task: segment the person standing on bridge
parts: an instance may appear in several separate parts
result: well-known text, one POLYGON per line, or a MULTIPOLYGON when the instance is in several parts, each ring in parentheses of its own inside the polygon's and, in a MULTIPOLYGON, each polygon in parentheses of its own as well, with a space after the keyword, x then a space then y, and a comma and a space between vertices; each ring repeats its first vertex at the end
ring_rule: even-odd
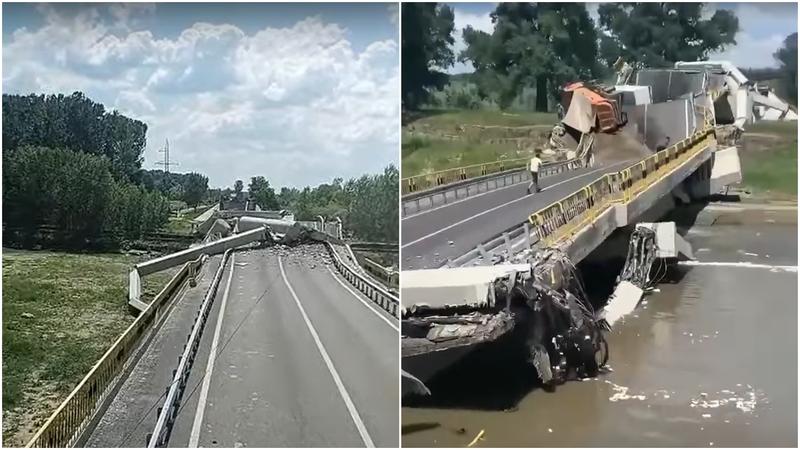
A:
POLYGON ((670 143, 670 137, 668 136, 666 136, 663 144, 657 146, 656 149, 657 152, 661 151, 669 147, 670 143))
POLYGON ((531 181, 527 189, 527 193, 530 194, 532 186, 534 188, 534 192, 540 192, 539 183, 538 185, 539 175, 539 169, 542 163, 541 159, 539 157, 539 152, 537 149, 534 154, 529 163, 529 168, 531 175, 531 181))

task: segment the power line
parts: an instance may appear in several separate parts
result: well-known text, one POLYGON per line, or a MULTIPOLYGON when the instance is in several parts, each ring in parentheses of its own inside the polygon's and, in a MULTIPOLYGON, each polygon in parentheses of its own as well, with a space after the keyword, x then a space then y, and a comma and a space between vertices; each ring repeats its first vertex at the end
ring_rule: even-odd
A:
POLYGON ((168 139, 165 139, 165 146, 158 152, 164 154, 164 159, 155 164, 159 166, 163 166, 164 173, 169 173, 169 166, 176 166, 180 164, 170 161, 170 152, 168 139))

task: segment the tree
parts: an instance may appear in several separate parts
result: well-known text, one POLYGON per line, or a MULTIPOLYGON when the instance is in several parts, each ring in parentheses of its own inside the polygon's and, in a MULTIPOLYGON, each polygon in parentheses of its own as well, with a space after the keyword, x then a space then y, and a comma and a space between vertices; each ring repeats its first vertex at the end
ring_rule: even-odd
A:
POLYGON ((183 186, 182 200, 189 206, 195 207, 204 199, 208 185, 208 178, 198 173, 190 173, 185 176, 182 186, 183 186))
POLYGON ((781 70, 785 73, 786 81, 788 88, 788 93, 790 97, 790 102, 797 105, 797 92, 798 88, 797 71, 798 57, 797 40, 798 34, 795 32, 786 37, 783 46, 773 55, 781 64, 781 70))
POLYGON ((382 174, 370 176, 365 175, 347 182, 345 188, 350 199, 350 203, 345 221, 345 228, 352 230, 355 235, 362 239, 389 242, 397 242, 399 234, 398 227, 398 194, 399 172, 395 166, 389 165, 382 174))
POLYGON ((53 148, 63 148, 105 157, 109 160, 114 176, 132 180, 141 166, 146 141, 147 126, 142 122, 124 116, 115 111, 107 112, 102 104, 96 103, 86 97, 80 92, 76 92, 71 95, 3 95, 3 124, 2 139, 4 152, 12 152, 26 145, 53 148))
POLYGON ((447 82, 447 75, 441 71, 453 65, 454 57, 451 47, 455 42, 452 35, 454 28, 454 12, 449 6, 432 3, 403 3, 402 8, 402 51, 403 57, 402 68, 402 100, 404 108, 415 109, 428 97, 428 88, 440 88, 447 82))
POLYGON ((70 247, 83 248, 87 241, 95 241, 108 234, 114 240, 122 238, 136 239, 163 226, 168 219, 169 209, 167 200, 158 192, 148 192, 143 188, 121 180, 114 180, 110 162, 104 157, 63 149, 25 146, 3 155, 3 208, 4 220, 9 227, 22 229, 23 245, 31 244, 30 240, 42 226, 54 227, 60 237, 60 243, 70 247))
POLYGON ((481 96, 488 97, 495 93, 500 108, 507 108, 525 87, 536 87, 536 110, 548 111, 548 98, 557 98, 560 87, 567 82, 594 77, 600 69, 597 63, 597 36, 594 24, 587 12, 584 4, 568 3, 501 3, 490 15, 495 28, 491 34, 468 27, 462 31, 467 48, 459 55, 460 61, 470 61, 475 69, 474 79, 478 85, 481 96))
POLYGON ((234 186, 234 190, 237 197, 238 198, 243 190, 243 184, 242 180, 236 180, 234 186))
POLYGON ((723 50, 728 46, 736 44, 735 36, 739 28, 738 20, 732 11, 718 8, 710 19, 702 19, 704 3, 601 3, 598 9, 599 20, 602 31, 601 56, 609 66, 620 56, 630 63, 636 62, 648 67, 658 68, 671 67, 676 61, 698 61, 707 59, 710 53, 723 50))
POLYGON ((314 188, 308 187, 302 189, 283 187, 277 197, 280 207, 294 213, 296 220, 316 220, 318 215, 331 220, 338 217, 343 220, 344 228, 359 238, 367 240, 375 240, 387 242, 396 242, 398 238, 398 194, 399 172, 395 166, 388 166, 381 175, 365 175, 359 178, 345 181, 340 178, 335 179, 330 183, 322 184, 314 188))
POLYGON ((270 186, 269 181, 262 176, 251 177, 251 180, 248 190, 251 198, 255 200, 256 204, 263 210, 278 210, 280 206, 276 195, 274 189, 270 186))

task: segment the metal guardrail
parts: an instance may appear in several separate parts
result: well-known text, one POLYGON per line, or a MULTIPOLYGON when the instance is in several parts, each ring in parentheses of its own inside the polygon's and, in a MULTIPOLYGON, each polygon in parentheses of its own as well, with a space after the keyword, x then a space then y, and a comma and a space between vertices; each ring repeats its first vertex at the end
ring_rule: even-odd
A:
POLYGON ((604 175, 587 186, 546 207, 535 212, 529 216, 529 221, 545 246, 553 246, 570 237, 595 220, 598 215, 616 203, 627 203, 707 147, 714 139, 714 128, 707 128, 618 172, 604 175))
POLYGON ((228 260, 233 249, 228 249, 224 253, 219 267, 205 296, 179 360, 171 382, 169 386, 163 406, 159 411, 157 421, 152 433, 148 437, 148 448, 162 447, 167 445, 172 427, 177 416, 178 408, 195 357, 198 350, 202 333, 208 317, 228 260))
MULTIPOLYGON (((522 167, 438 185, 427 189, 404 193, 401 200, 401 212, 404 217, 409 214, 416 213, 478 194, 523 182, 529 179, 529 173, 522 167)), ((594 142, 594 134, 583 134, 578 144, 575 157, 569 160, 543 164, 540 168, 539 175, 541 179, 557 174, 591 165, 592 157, 590 153, 594 142)), ((405 190, 411 189, 410 181, 412 185, 416 182, 407 177, 401 184, 405 190)))
POLYGON ((114 387, 116 380, 131 361, 131 357, 139 347, 143 337, 158 319, 171 298, 180 290, 189 275, 196 273, 202 263, 202 257, 194 261, 187 262, 167 284, 148 306, 110 347, 31 439, 25 447, 36 448, 71 447, 75 444, 114 387))
POLYGON ((402 191, 402 195, 404 195, 428 189, 474 178, 504 172, 509 170, 525 168, 530 158, 518 158, 481 164, 477 164, 438 171, 427 174, 419 175, 403 178, 401 181, 402 191))
MULTIPOLYGON (((401 187, 403 196, 477 178, 509 171, 526 168, 530 158, 512 159, 471 165, 438 171, 427 174, 406 177, 401 180, 401 187)), ((586 155, 593 145, 594 136, 590 134, 583 134, 577 146, 575 158, 543 164, 540 169, 540 176, 545 177, 557 173, 563 172, 565 168, 573 168, 582 166, 586 155)))
POLYGON ((399 244, 396 242, 352 242, 348 244, 351 249, 355 251, 381 252, 392 253, 397 253, 399 250, 399 244))
POLYGON ((338 271, 354 286, 382 308, 397 318, 399 318, 399 298, 382 287, 377 285, 364 277, 342 261, 331 244, 326 242, 326 246, 338 271))
POLYGON ((343 231, 340 223, 332 221, 327 222, 311 221, 297 221, 295 222, 317 231, 321 232, 330 236, 337 239, 341 239, 343 231))
POLYGON ((364 264, 363 268, 368 272, 392 288, 399 288, 399 272, 385 267, 378 263, 368 258, 364 258, 364 264))

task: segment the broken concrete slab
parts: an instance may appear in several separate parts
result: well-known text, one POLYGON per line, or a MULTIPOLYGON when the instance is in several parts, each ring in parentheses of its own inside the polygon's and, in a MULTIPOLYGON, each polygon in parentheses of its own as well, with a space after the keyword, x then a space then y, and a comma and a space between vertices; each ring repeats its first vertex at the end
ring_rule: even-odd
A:
POLYGON ((404 272, 401 278, 402 292, 401 300, 404 310, 416 305, 425 305, 433 308, 459 305, 482 306, 493 306, 494 302, 492 286, 497 279, 507 277, 517 273, 530 271, 530 264, 518 264, 440 269, 417 270, 404 272))
POLYGON ((609 326, 613 326, 620 319, 633 311, 641 299, 644 291, 629 281, 623 281, 617 285, 617 287, 606 305, 601 312, 601 318, 605 319, 609 326))
POLYGON ((675 222, 667 222, 649 223, 644 222, 636 224, 636 228, 647 228, 653 230, 656 235, 657 258, 676 258, 680 260, 689 260, 694 258, 691 246, 684 238, 677 233, 675 222))

